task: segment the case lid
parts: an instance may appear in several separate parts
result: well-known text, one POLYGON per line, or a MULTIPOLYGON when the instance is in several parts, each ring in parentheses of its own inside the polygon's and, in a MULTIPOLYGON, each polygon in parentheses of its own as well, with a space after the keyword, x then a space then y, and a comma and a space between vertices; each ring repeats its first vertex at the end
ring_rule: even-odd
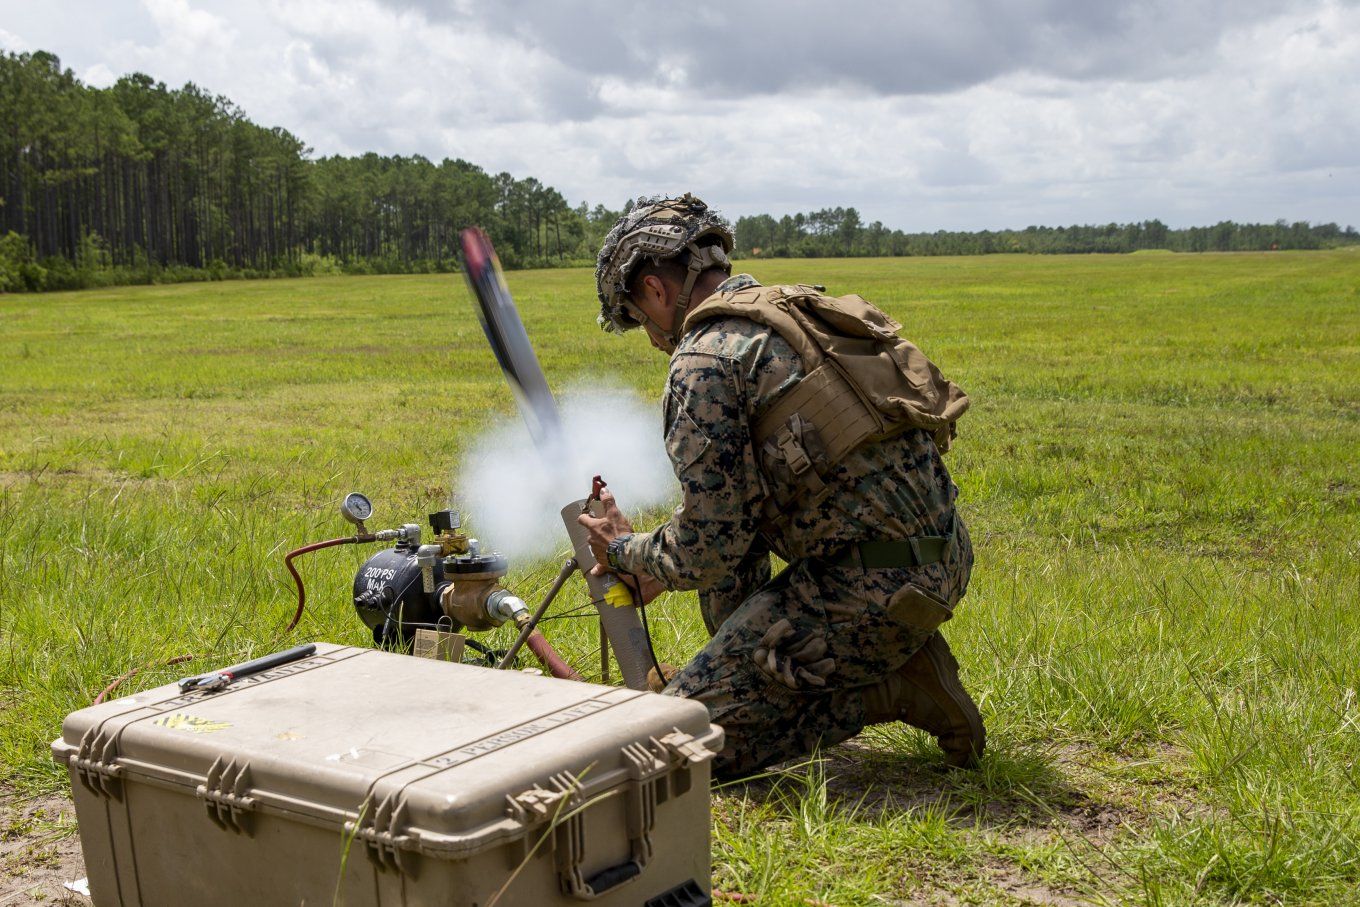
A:
POLYGON ((565 808, 625 784, 638 785, 665 773, 682 772, 720 750, 722 735, 701 704, 681 698, 407 656, 363 648, 317 644, 317 655, 234 683, 223 691, 182 693, 172 684, 75 712, 67 717, 52 754, 75 774, 114 795, 125 778, 186 788, 226 812, 259 809, 289 813, 304 821, 351 828, 374 843, 452 858, 522 836, 527 828, 552 819, 565 808))

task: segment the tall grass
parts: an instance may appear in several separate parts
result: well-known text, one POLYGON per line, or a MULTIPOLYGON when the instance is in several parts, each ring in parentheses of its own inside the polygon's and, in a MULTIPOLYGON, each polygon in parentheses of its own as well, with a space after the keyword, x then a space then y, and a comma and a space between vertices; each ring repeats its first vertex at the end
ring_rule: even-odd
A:
MULTIPOLYGON (((750 262, 761 279, 818 282, 880 302, 975 400, 950 461, 979 554, 973 585, 948 633, 988 722, 992 749, 981 773, 940 773, 928 740, 899 726, 877 729, 779 777, 716 793, 714 857, 719 887, 761 894, 761 903, 877 904, 940 897, 964 902, 1353 903, 1360 885, 1360 455, 1360 254, 1338 252, 1241 255, 750 262)), ((409 276, 149 287, 0 298, 0 784, 17 793, 59 789, 64 780, 44 754, 65 713, 88 702, 113 675, 191 651, 199 661, 137 675, 130 690, 276 647, 294 602, 280 555, 300 542, 344 533, 334 505, 351 488, 371 493, 382 525, 415 519, 444 504, 460 454, 490 418, 512 407, 460 286, 453 277, 409 276)), ((666 368, 641 337, 611 338, 595 329, 588 272, 515 272, 510 279, 553 386, 602 373, 655 400, 666 368)), ((348 602, 354 567, 371 552, 340 548, 303 562, 313 604, 297 636, 361 644, 367 639, 348 602)), ((650 611, 661 658, 681 663, 704 639, 692 595, 670 595, 650 611)), ((544 628, 574 663, 597 673, 592 620, 556 619, 544 628)), ((516 565, 508 583, 531 600, 557 572, 555 562, 516 565)), ((560 608, 585 602, 575 585, 560 608)))

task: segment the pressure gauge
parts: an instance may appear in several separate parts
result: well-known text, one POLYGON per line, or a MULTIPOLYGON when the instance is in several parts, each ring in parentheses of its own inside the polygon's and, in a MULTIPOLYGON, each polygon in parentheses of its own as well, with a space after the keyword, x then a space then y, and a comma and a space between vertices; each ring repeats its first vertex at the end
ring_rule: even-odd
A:
POLYGON ((347 520, 357 525, 362 523, 373 515, 373 507, 368 498, 358 492, 348 494, 344 499, 340 507, 341 515, 347 520))

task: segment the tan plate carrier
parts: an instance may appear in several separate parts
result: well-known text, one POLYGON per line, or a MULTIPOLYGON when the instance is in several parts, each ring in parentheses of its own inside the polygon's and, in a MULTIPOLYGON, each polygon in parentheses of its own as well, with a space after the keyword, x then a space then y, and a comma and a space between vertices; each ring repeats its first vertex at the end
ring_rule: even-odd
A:
POLYGON ((754 321, 775 330, 797 353, 806 375, 756 416, 752 433, 761 468, 772 484, 772 493, 766 500, 763 517, 771 528, 794 513, 817 505, 830 490, 825 481, 852 450, 867 442, 885 439, 913 427, 928 430, 941 452, 947 452, 956 433, 956 424, 970 405, 965 391, 943 375, 916 345, 898 335, 902 325, 858 295, 828 297, 823 287, 807 285, 755 286, 712 294, 686 316, 686 331, 707 320, 733 316, 754 321))

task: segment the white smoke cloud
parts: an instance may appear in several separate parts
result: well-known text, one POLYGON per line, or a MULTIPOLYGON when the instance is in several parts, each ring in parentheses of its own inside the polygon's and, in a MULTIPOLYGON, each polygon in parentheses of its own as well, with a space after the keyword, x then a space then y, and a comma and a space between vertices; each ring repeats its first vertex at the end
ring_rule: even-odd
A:
POLYGON ((662 439, 659 411, 631 391, 581 384, 563 394, 560 405, 566 454, 549 460, 532 444, 527 429, 517 417, 509 417, 488 428, 468 450, 455 478, 456 500, 471 527, 485 544, 505 554, 512 562, 545 558, 571 547, 559 512, 565 505, 588 495, 593 476, 601 474, 625 511, 631 514, 663 504, 679 495, 662 439))

